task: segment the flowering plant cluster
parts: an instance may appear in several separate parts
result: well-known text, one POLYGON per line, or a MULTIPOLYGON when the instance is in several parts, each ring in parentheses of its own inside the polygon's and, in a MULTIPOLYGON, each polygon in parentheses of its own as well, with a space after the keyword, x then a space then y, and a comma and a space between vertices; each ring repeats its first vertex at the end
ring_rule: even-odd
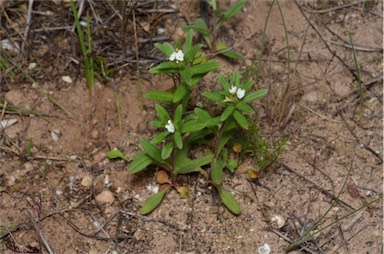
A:
MULTIPOLYGON (((146 93, 144 97, 159 102, 155 106, 156 115, 158 119, 150 122, 150 125, 158 129, 159 133, 149 140, 141 140, 142 151, 138 152, 128 166, 128 171, 133 174, 140 172, 149 168, 157 168, 156 179, 159 186, 158 192, 146 200, 140 210, 142 214, 150 213, 159 205, 165 196, 171 189, 175 189, 179 194, 181 198, 188 198, 191 192, 190 188, 179 183, 178 176, 193 173, 203 175, 207 182, 216 189, 224 205, 234 214, 239 214, 241 210, 239 204, 233 195, 223 184, 224 170, 228 169, 232 174, 238 166, 238 156, 232 156, 226 147, 233 138, 234 133, 240 129, 249 129, 251 115, 255 112, 251 103, 267 94, 267 89, 252 91, 253 81, 242 82, 239 74, 236 70, 229 78, 218 73, 217 78, 221 85, 220 89, 204 92, 203 96, 215 104, 221 109, 220 114, 213 114, 208 107, 197 107, 190 104, 191 91, 197 86, 207 73, 217 70, 220 66, 217 61, 210 59, 201 51, 202 45, 198 44, 193 45, 193 29, 189 29, 183 45, 174 46, 167 42, 155 45, 166 57, 166 61, 150 69, 149 73, 171 76, 174 81, 174 89, 170 91, 153 90, 146 93), (213 147, 205 146, 205 154, 197 158, 191 158, 191 151, 198 145, 201 149, 201 144, 207 144, 207 140, 212 140, 213 147), (195 107, 191 112, 190 107, 195 107)), ((108 154, 108 158, 121 158, 127 160, 120 151, 112 151, 108 154)), ((235 13, 227 13, 228 18, 235 13)), ((240 0, 242 6, 244 1, 240 0)), ((235 152, 239 152, 237 148, 235 152)))
MULTIPOLYGON (((186 108, 191 106, 189 102, 192 89, 200 82, 207 73, 215 70, 220 66, 215 60, 207 60, 204 54, 200 52, 201 44, 192 45, 193 31, 189 31, 186 37, 183 49, 176 49, 168 43, 154 45, 167 56, 168 60, 150 69, 150 73, 171 75, 176 82, 173 92, 156 90, 144 94, 148 98, 160 102, 154 106, 158 119, 149 123, 161 131, 150 140, 141 140, 140 144, 143 150, 137 153, 134 159, 128 167, 128 171, 133 174, 148 169, 150 165, 155 165, 158 169, 156 176, 157 182, 160 186, 157 193, 146 200, 140 212, 146 215, 158 206, 168 191, 173 188, 179 192, 181 198, 188 198, 191 192, 189 188, 178 183, 177 175, 196 173, 202 174, 209 183, 216 188, 224 205, 234 214, 240 214, 240 206, 230 191, 225 188, 222 183, 225 168, 233 173, 237 166, 237 159, 231 157, 226 145, 233 137, 234 132, 240 128, 248 129, 251 115, 255 112, 250 103, 262 97, 268 92, 264 89, 252 91, 253 82, 240 83, 240 75, 236 71, 228 78, 220 74, 216 75, 222 88, 202 93, 206 98, 222 108, 221 114, 213 116, 207 108, 195 107, 192 113, 186 113, 186 108), (206 154, 198 158, 193 159, 189 157, 191 149, 198 144, 205 143, 211 136, 215 145, 213 151, 206 149, 206 154)), ((119 151, 110 151, 109 158, 123 157, 119 151)))

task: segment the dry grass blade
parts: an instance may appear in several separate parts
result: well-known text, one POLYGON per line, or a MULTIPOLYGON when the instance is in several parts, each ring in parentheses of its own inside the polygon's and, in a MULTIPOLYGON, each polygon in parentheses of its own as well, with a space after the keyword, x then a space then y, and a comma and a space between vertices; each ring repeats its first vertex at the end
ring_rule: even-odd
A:
POLYGON ((45 237, 41 229, 31 214, 27 211, 29 217, 39 236, 41 240, 44 244, 49 253, 50 254, 54 254, 56 253, 45 237))

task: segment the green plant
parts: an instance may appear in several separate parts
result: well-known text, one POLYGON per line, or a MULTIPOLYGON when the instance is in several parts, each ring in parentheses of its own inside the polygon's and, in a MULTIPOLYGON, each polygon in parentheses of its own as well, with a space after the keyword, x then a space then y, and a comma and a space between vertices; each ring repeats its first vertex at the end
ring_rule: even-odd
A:
MULTIPOLYGON (((128 166, 128 171, 133 174, 145 170, 151 165, 156 165, 159 169, 156 174, 157 181, 161 186, 159 192, 147 199, 139 212, 146 215, 157 207, 170 189, 176 189, 179 193, 181 198, 187 198, 190 193, 189 187, 179 184, 178 179, 179 175, 194 173, 201 173, 210 184, 216 188, 223 203, 234 214, 240 214, 240 206, 230 191, 223 186, 224 169, 226 168, 233 173, 238 163, 236 158, 232 158, 225 147, 233 138, 234 133, 241 129, 248 129, 251 121, 251 115, 255 112, 250 103, 268 94, 266 89, 251 91, 253 85, 252 81, 241 82, 241 77, 236 71, 228 78, 220 74, 216 75, 221 87, 212 91, 203 92, 203 95, 220 109, 220 114, 213 115, 208 111, 202 108, 195 107, 192 111, 185 111, 190 106, 189 101, 192 89, 197 85, 208 72, 216 70, 220 65, 215 61, 199 57, 199 52, 201 44, 192 45, 193 31, 188 31, 182 50, 180 45, 176 48, 169 43, 154 45, 168 57, 169 61, 164 62, 150 69, 150 73, 170 75, 174 81, 174 91, 161 91, 157 90, 146 93, 147 98, 163 103, 163 105, 156 104, 155 109, 158 120, 151 121, 150 125, 162 131, 150 140, 141 140, 140 144, 143 150, 137 153, 134 159, 128 166), (195 146, 205 147, 205 155, 194 159, 190 157, 195 146), (208 146, 211 142, 214 146, 208 146), (207 140, 214 140, 208 143, 207 140)), ((108 158, 120 158, 125 159, 124 155, 118 151, 112 151, 108 154, 108 158)))
POLYGON ((74 1, 75 0, 71 0, 70 2, 72 10, 75 20, 76 28, 83 56, 84 64, 85 75, 88 88, 92 95, 93 94, 94 86, 94 61, 92 53, 92 46, 90 20, 89 14, 87 14, 87 42, 86 44, 78 15, 78 14, 74 1))
POLYGON ((254 159, 255 157, 256 170, 252 170, 257 174, 267 169, 275 164, 284 151, 284 148, 288 142, 288 138, 286 138, 270 141, 263 139, 259 125, 254 121, 250 126, 249 130, 243 131, 240 135, 237 141, 240 146, 241 144, 241 150, 245 155, 250 154, 254 159))
POLYGON ((349 34, 349 38, 352 46, 352 50, 353 56, 356 72, 357 79, 359 88, 359 121, 361 127, 363 123, 364 104, 364 87, 361 78, 359 65, 357 59, 355 48, 352 39, 352 35, 350 31, 349 34))
POLYGON ((229 58, 236 59, 242 58, 242 55, 238 53, 228 46, 224 41, 219 39, 219 31, 223 24, 232 17, 236 15, 245 5, 246 1, 244 0, 239 0, 235 3, 227 10, 218 9, 217 6, 216 0, 207 0, 207 2, 212 9, 214 14, 215 14, 213 28, 210 31, 209 25, 202 18, 198 18, 193 25, 187 26, 183 29, 186 31, 192 30, 197 32, 203 39, 206 44, 210 50, 214 50, 219 54, 223 55, 229 58), (216 16, 220 17, 218 20, 216 16))

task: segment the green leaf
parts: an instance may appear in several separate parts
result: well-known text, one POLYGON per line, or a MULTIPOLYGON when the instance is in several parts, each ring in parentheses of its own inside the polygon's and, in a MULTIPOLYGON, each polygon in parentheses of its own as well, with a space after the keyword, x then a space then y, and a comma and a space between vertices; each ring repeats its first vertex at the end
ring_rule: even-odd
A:
POLYGON ((164 122, 160 121, 150 121, 150 125, 154 127, 160 128, 164 128, 165 125, 164 122))
POLYGON ((230 89, 230 85, 228 81, 222 74, 218 74, 217 77, 220 83, 222 84, 224 92, 225 91, 229 91, 230 89))
POLYGON ((236 71, 235 70, 231 77, 231 84, 237 86, 235 87, 240 87, 240 77, 238 72, 236 71))
POLYGON ((173 73, 177 73, 179 69, 179 65, 175 62, 164 62, 150 69, 149 72, 155 74, 160 74, 173 73))
POLYGON ((196 107, 194 110, 195 114, 198 116, 199 120, 201 120, 203 122, 209 121, 211 118, 211 116, 206 110, 199 108, 196 107))
POLYGON ((191 30, 189 31, 188 31, 185 42, 184 47, 184 52, 186 53, 190 51, 192 47, 193 31, 191 30))
POLYGON ((155 90, 154 91, 150 91, 145 94, 144 96, 149 99, 162 102, 173 102, 173 97, 174 97, 173 93, 161 91, 155 90))
MULTIPOLYGON (((27 156, 31 156, 32 155, 33 143, 32 139, 29 139, 28 141, 27 150, 26 148, 27 156)), ((0 59, 0 63, 2 60, 3 59, 0 59)))
POLYGON ((175 52, 175 49, 170 43, 166 42, 162 44, 158 43, 156 43, 153 45, 157 48, 164 54, 168 57, 174 52, 175 52))
POLYGON ((187 93, 188 89, 186 84, 185 83, 181 83, 176 89, 174 95, 173 102, 175 103, 181 101, 187 93))
POLYGON ((205 128, 207 124, 206 123, 202 123, 196 120, 191 120, 184 123, 181 132, 183 133, 194 132, 199 131, 205 128))
POLYGON ((165 143, 167 144, 163 145, 161 152, 161 156, 163 160, 164 160, 168 159, 171 154, 173 150, 174 146, 172 142, 168 143, 165 143))
POLYGON ((233 112, 235 108, 233 105, 228 105, 230 106, 227 106, 221 115, 220 120, 223 122, 230 117, 233 112))
POLYGON ((217 7, 216 0, 207 0, 207 2, 211 7, 214 11, 218 8, 217 7))
POLYGON ((246 1, 244 0, 239 0, 234 4, 227 10, 224 13, 224 15, 220 20, 217 26, 218 27, 219 27, 226 21, 238 13, 244 6, 246 1))
POLYGON ((224 133, 223 131, 222 137, 220 141, 219 146, 217 150, 218 154, 220 154, 224 147, 227 143, 233 136, 233 131, 225 131, 224 133))
POLYGON ((174 115, 174 123, 176 130, 180 130, 180 126, 182 122, 183 108, 182 104, 179 104, 175 110, 174 115))
POLYGON ((201 44, 197 44, 193 46, 189 51, 185 53, 185 62, 187 62, 188 63, 193 61, 197 53, 200 49, 202 46, 201 44))
POLYGON ((195 172, 199 172, 207 176, 206 172, 201 168, 201 166, 206 165, 210 163, 213 157, 213 154, 211 153, 198 159, 192 160, 188 158, 185 154, 178 153, 175 157, 174 161, 175 165, 175 173, 180 174, 186 174, 195 172))
POLYGON ((261 89, 256 91, 255 91, 246 95, 242 100, 244 102, 249 102, 260 98, 264 96, 268 93, 268 90, 266 89, 261 89))
POLYGON ((233 113, 233 116, 236 121, 242 128, 247 130, 249 125, 247 120, 245 116, 238 111, 236 109, 233 113))
POLYGON ((213 153, 209 152, 207 155, 194 159, 193 162, 195 165, 200 166, 200 167, 208 164, 212 162, 214 155, 213 153))
POLYGON ((234 172, 238 165, 238 163, 236 159, 231 159, 229 160, 225 163, 227 168, 229 169, 231 173, 235 173, 234 172))
POLYGON ((205 137, 213 133, 213 130, 208 129, 204 129, 198 132, 194 132, 189 134, 186 138, 186 143, 190 143, 201 144, 209 145, 210 144, 205 137))
POLYGON ((112 159, 118 159, 116 158, 122 159, 127 161, 127 159, 123 153, 121 151, 117 150, 111 150, 113 151, 109 151, 107 154, 107 158, 112 159))
POLYGON ((248 114, 253 114, 255 112, 252 107, 242 101, 241 101, 236 104, 236 108, 248 114))
POLYGON ((219 125, 221 123, 220 116, 212 118, 211 118, 207 124, 207 127, 213 127, 219 125))
POLYGON ((199 169, 198 170, 199 166, 193 163, 191 159, 187 157, 187 154, 181 153, 177 153, 174 159, 174 163, 175 171, 177 174, 184 174, 193 172, 197 172, 202 169, 201 168, 199 169))
POLYGON ((181 167, 176 170, 176 169, 175 167, 175 172, 178 174, 187 174, 196 172, 200 172, 200 174, 203 170, 199 167, 193 164, 192 164, 185 166, 181 167))
POLYGON ((163 123, 167 123, 167 121, 171 119, 169 115, 165 109, 165 108, 158 104, 156 104, 155 107, 156 114, 163 123))
POLYGON ((170 186, 155 194, 146 200, 140 210, 140 213, 143 215, 147 214, 151 212, 160 204, 168 190, 172 187, 170 186))
POLYGON ((241 208, 239 204, 232 194, 231 193, 231 192, 220 186, 215 186, 217 189, 219 193, 221 199, 226 207, 233 213, 237 215, 240 214, 241 210, 241 208))
POLYGON ((217 103, 218 104, 224 104, 224 100, 223 96, 222 96, 217 92, 205 92, 204 91, 203 96, 212 101, 217 103))
POLYGON ((229 121, 229 124, 228 121, 224 128, 224 134, 228 132, 229 133, 231 134, 229 135, 233 135, 233 133, 232 133, 234 130, 235 129, 239 126, 238 125, 235 121, 229 121))
POLYGON ((192 63, 192 65, 196 65, 199 64, 206 62, 208 60, 206 54, 203 52, 199 51, 196 55, 192 63))
POLYGON ((163 159, 161 157, 161 152, 159 148, 158 148, 154 145, 149 142, 150 141, 145 140, 141 140, 141 142, 140 143, 145 153, 153 159, 158 162, 161 163, 163 162, 163 159))
POLYGON ((204 20, 200 18, 198 18, 193 25, 185 27, 184 30, 186 31, 193 30, 200 34, 209 47, 210 48, 211 48, 210 33, 210 32, 204 20))
POLYGON ((243 56, 232 49, 223 42, 219 41, 220 42, 217 42, 215 46, 216 46, 216 51, 217 49, 218 53, 230 58, 235 59, 242 59, 243 57, 243 56))
POLYGON ((157 144, 161 142, 166 139, 166 138, 170 133, 167 131, 165 131, 155 136, 150 142, 152 144, 157 144))
POLYGON ((173 134, 175 143, 178 148, 181 149, 183 148, 183 142, 181 134, 177 131, 173 134))
POLYGON ((192 76, 191 84, 191 88, 192 88, 202 80, 205 74, 199 74, 201 75, 196 75, 192 76))
POLYGON ((128 167, 128 172, 132 174, 134 174, 141 171, 145 169, 154 162, 146 153, 142 152, 138 152, 135 156, 135 158, 130 164, 128 167))
POLYGON ((190 69, 192 75, 201 74, 205 74, 211 71, 215 70, 220 66, 218 62, 213 60, 209 60, 205 63, 204 63, 197 65, 192 66, 190 69))
POLYGON ((214 183, 219 184, 221 183, 223 176, 223 164, 222 160, 218 159, 213 159, 211 165, 211 176, 214 183))
POLYGON ((190 88, 192 85, 192 75, 190 69, 191 68, 187 68, 185 69, 180 72, 181 74, 182 79, 190 88))
POLYGON ((252 87, 254 83, 253 81, 250 81, 246 82, 246 83, 242 85, 242 88, 247 92, 251 87, 252 89, 252 87))

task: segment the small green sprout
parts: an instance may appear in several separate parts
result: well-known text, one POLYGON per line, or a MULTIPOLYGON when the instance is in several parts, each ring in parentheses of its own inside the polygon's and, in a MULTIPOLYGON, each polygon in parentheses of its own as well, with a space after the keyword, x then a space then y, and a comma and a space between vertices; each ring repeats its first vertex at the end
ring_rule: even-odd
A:
POLYGON ((213 29, 209 30, 209 25, 201 18, 197 19, 194 24, 185 27, 184 30, 187 31, 194 31, 198 33, 202 38, 210 50, 216 50, 216 53, 232 59, 240 59, 244 57, 235 51, 219 38, 219 31, 223 24, 238 13, 242 9, 244 8, 246 1, 244 0, 239 0, 226 10, 217 9, 217 5, 216 0, 208 0, 207 3, 212 9, 214 14, 217 21, 213 26, 213 29))

